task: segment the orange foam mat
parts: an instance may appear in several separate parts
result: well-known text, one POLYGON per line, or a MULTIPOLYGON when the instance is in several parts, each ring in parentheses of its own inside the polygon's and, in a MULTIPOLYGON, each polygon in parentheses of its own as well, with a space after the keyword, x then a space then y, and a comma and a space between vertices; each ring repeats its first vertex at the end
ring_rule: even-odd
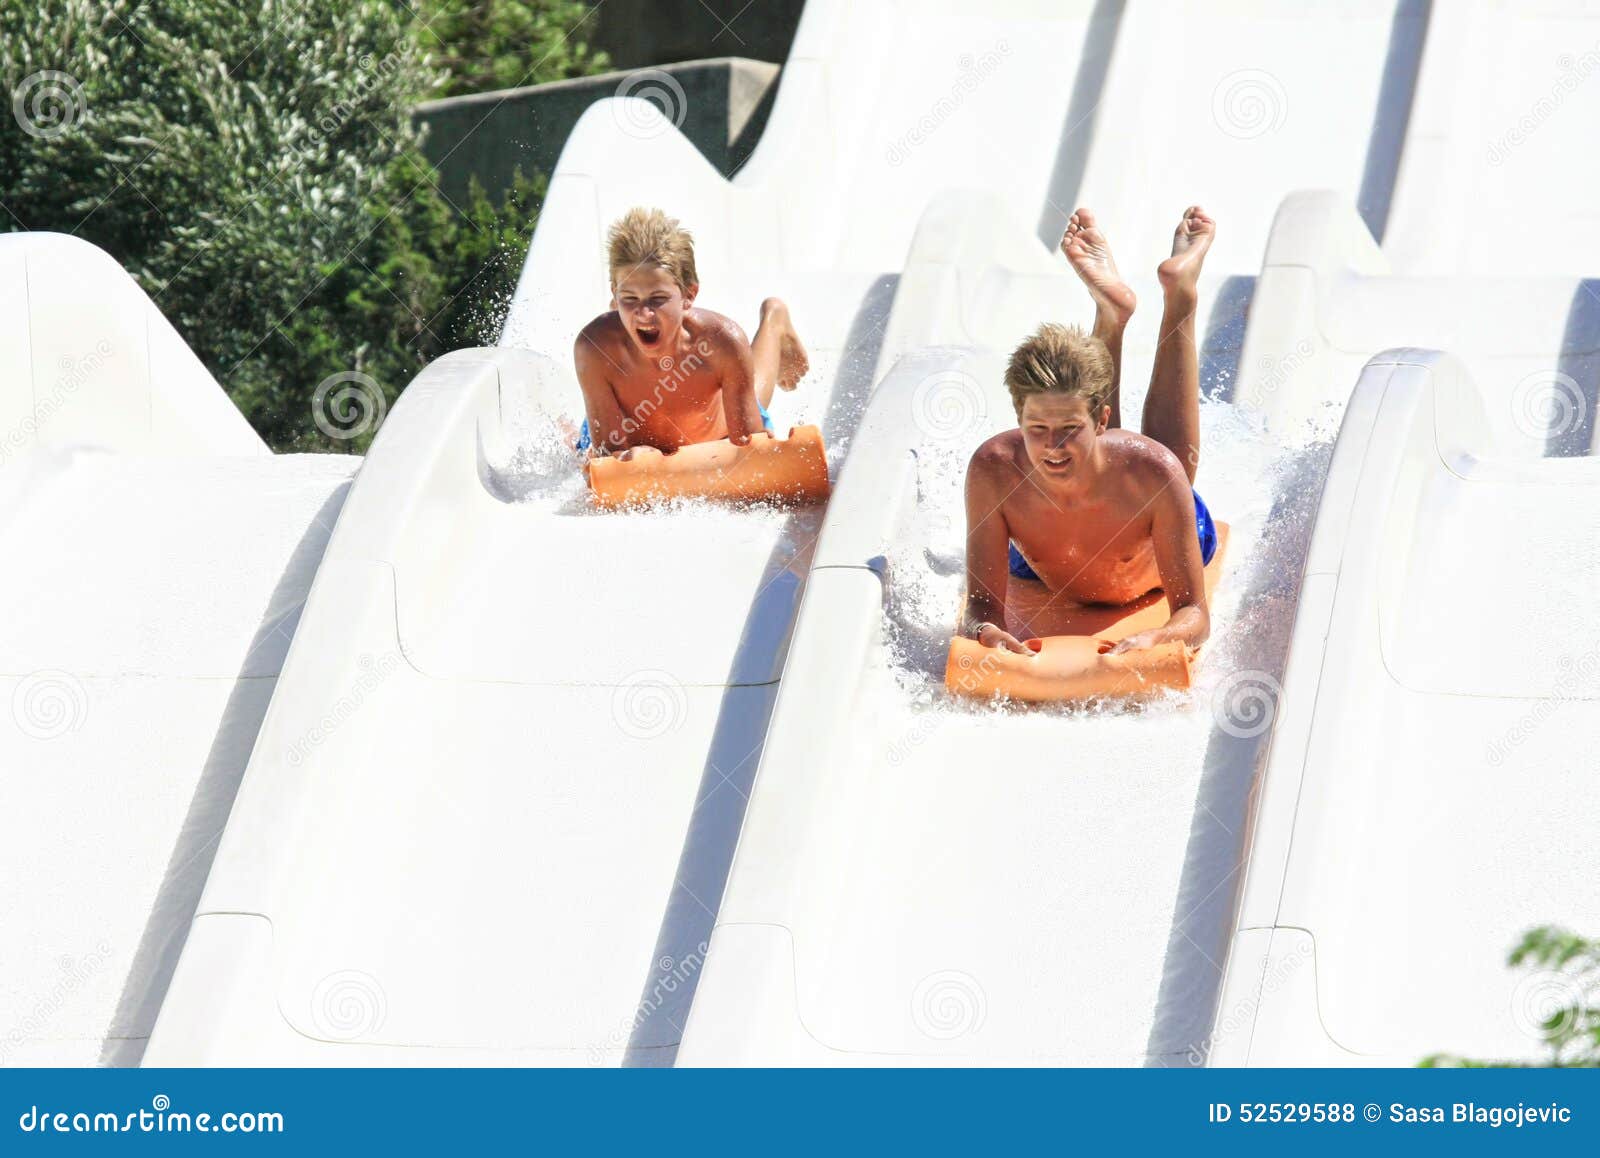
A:
POLYGON ((592 459, 586 464, 590 489, 599 505, 610 507, 679 497, 806 502, 824 501, 830 492, 826 453, 819 427, 807 425, 791 429, 788 439, 779 439, 765 431, 753 435, 747 446, 736 446, 727 439, 686 446, 668 454, 649 447, 636 448, 627 462, 611 456, 592 459))
MULTIPOLYGON (((1192 665, 1198 651, 1176 642, 1113 656, 1107 653, 1114 643, 1132 634, 1162 626, 1171 615, 1167 600, 1159 590, 1132 604, 1108 607, 1071 605, 1052 598, 1043 582, 1013 579, 1008 583, 1006 627, 1035 653, 1031 657, 987 647, 965 636, 952 638, 944 682, 951 693, 980 699, 1003 695, 1022 702, 1051 702, 1102 696, 1132 696, 1168 688, 1188 688, 1192 682, 1192 665)), ((1228 524, 1217 522, 1218 548, 1204 572, 1208 601, 1220 577, 1229 536, 1228 524)))

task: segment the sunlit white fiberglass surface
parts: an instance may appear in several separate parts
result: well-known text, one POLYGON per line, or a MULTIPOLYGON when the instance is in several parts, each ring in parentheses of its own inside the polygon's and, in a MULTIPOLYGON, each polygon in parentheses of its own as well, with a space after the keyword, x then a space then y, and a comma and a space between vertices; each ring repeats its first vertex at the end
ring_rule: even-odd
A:
MULTIPOLYGON (((651 105, 607 101, 585 115, 553 180, 501 348, 451 354, 410 385, 356 479, 320 467, 282 501, 262 476, 215 494, 254 529, 291 514, 306 533, 262 536, 264 558, 241 552, 247 604, 192 637, 210 667, 156 672, 139 716, 184 720, 183 773, 198 780, 207 734, 226 732, 233 778, 251 761, 199 905, 197 871, 232 792, 162 791, 163 836, 80 926, 50 923, 115 869, 91 860, 50 898, 24 882, 15 901, 40 930, 12 1006, 24 1029, 49 1012, 34 1060, 133 1060, 160 1004, 148 1062, 179 1064, 1199 1062, 1214 1024, 1244 1007, 1260 1028, 1248 1058, 1229 1042, 1211 1060, 1329 1061, 1304 987, 1283 1007, 1264 983, 1293 945, 1293 904, 1370 954, 1328 993, 1360 1008, 1385 922, 1363 922, 1362 895, 1380 887, 1425 906, 1438 879, 1404 864, 1392 840, 1345 893, 1307 886, 1322 866, 1273 859, 1294 841, 1343 855, 1371 825, 1338 776, 1314 780, 1326 827, 1268 808, 1251 843, 1251 780, 1270 740, 1267 797, 1299 793, 1289 755, 1329 684, 1315 670, 1338 566, 1303 568, 1333 431, 1364 365, 1396 343, 1459 347, 1497 432, 1524 461, 1587 448, 1593 431, 1518 428, 1531 374, 1588 383, 1597 351, 1585 256, 1587 86, 1565 94, 1524 145, 1485 153, 1551 85, 1552 56, 1594 24, 1583 6, 1552 5, 1500 36, 1511 6, 1373 1, 1320 11, 1240 2, 1173 17, 1170 5, 1006 2, 929 17, 927 5, 810 3, 761 150, 734 182, 723 182, 651 105), (1184 203, 1204 202, 1223 223, 1201 292, 1205 457, 1197 486, 1234 535, 1198 688, 1141 708, 995 709, 950 704, 937 686, 961 575, 960 473, 969 447, 1009 420, 998 360, 1039 319, 1088 320, 1081 291, 1049 247, 1076 201, 1096 205, 1144 305, 1127 344, 1126 413, 1133 422, 1154 336, 1153 266, 1184 203), (588 510, 563 441, 578 407, 568 356, 575 329, 604 306, 603 225, 638 202, 661 204, 696 229, 707 304, 751 327, 761 297, 784 296, 812 350, 813 374, 774 408, 778 427, 816 420, 827 433, 840 488, 826 513, 678 507, 599 517, 588 510), (1447 222, 1513 214, 1531 197, 1540 207, 1531 242, 1503 255, 1447 222), (260 670, 238 666, 282 595, 301 623, 260 670), (83 974, 104 925, 162 967, 83 974), (256 709, 244 730, 216 726, 227 688, 256 709), (1245 851, 1253 853, 1237 934, 1233 916, 1245 851), (183 887, 149 901, 170 860, 183 887), (989 198, 936 204, 957 183, 989 198), (955 381, 952 408, 920 388, 955 381), (198 676, 209 700, 168 694, 198 676)), ((1563 545, 1527 489, 1435 486, 1436 558, 1450 559, 1482 516, 1563 545)), ((124 575, 144 561, 112 528, 115 504, 85 527, 126 563, 106 572, 140 608, 177 604, 220 572, 203 532, 171 563, 196 581, 158 596, 124 575)), ((1463 925, 1451 953, 1484 952, 1517 907, 1509 893, 1490 923, 1463 925)), ((139 425, 113 393, 92 391, 96 438, 139 425)), ((186 486, 133 472, 129 495, 181 499, 186 486)), ((1581 469, 1530 483, 1564 499, 1587 493, 1581 469)), ((35 506, 36 528, 78 518, 81 488, 59 509, 35 506)), ((89 721, 107 749, 133 724, 92 710, 89 721)), ((1583 744, 1547 726, 1535 751, 1569 755, 1583 744)), ((1333 629, 1353 645, 1371 627, 1359 606, 1333 629)), ((19 570, 13 602, 36 601, 41 573, 19 570)), ((1547 706, 1556 697, 1537 670, 1519 693, 1547 706)), ((49 806, 92 818, 84 799, 54 796, 49 806)), ((1570 563, 1556 587, 1590 591, 1570 563)), ((85 651, 83 686, 109 667, 85 651)))

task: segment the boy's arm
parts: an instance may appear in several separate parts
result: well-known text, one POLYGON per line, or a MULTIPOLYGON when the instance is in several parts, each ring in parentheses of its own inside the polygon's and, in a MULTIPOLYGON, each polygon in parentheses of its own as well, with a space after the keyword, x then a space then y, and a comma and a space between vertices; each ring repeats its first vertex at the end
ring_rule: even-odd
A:
POLYGON ((755 389, 753 357, 749 343, 736 323, 728 321, 726 331, 717 334, 713 356, 719 360, 719 378, 725 422, 731 443, 742 446, 748 443, 752 434, 765 430, 755 389))
POLYGON ((606 373, 607 365, 604 353, 586 331, 579 334, 574 347, 575 369, 583 395, 591 440, 590 458, 623 451, 630 446, 628 435, 624 428, 625 418, 606 373))
POLYGON ((1152 539, 1157 567, 1170 610, 1169 620, 1162 627, 1138 633, 1121 641, 1111 651, 1115 654, 1177 640, 1195 649, 1208 639, 1210 624, 1204 585, 1204 572, 1196 525, 1193 493, 1183 471, 1174 458, 1153 505, 1152 539))
POLYGON ((969 463, 965 487, 967 527, 966 574, 966 599, 959 631, 963 636, 973 636, 986 646, 999 647, 1022 654, 1033 655, 1021 642, 1004 630, 1004 602, 1009 576, 1009 531, 1002 512, 1003 491, 992 462, 986 461, 987 447, 980 447, 969 463))

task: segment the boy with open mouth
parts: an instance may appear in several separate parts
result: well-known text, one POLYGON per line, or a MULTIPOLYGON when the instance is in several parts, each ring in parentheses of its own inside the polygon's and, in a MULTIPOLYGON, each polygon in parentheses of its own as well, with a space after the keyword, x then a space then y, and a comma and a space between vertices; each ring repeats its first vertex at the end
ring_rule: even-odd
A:
POLYGON ((1020 425, 983 442, 970 461, 966 482, 967 534, 967 597, 961 630, 987 646, 1034 654, 1003 626, 1009 579, 1042 580, 1053 602, 1083 605, 1124 605, 1160 588, 1169 602, 1170 617, 1163 626, 1127 637, 1112 649, 1117 653, 1179 641, 1194 649, 1206 640, 1210 627, 1203 572, 1218 544, 1211 515, 1192 486, 1199 461, 1199 371, 1195 332, 1198 276, 1217 227, 1198 205, 1186 210, 1175 232, 1171 256, 1157 267, 1165 302, 1141 433, 1122 429, 1118 391, 1123 332, 1135 307, 1135 295, 1120 276, 1092 211, 1081 207, 1072 217, 1060 246, 1097 305, 1094 332, 1047 323, 1014 350, 1005 373, 1020 425))
POLYGON ((693 305, 699 289, 691 234, 659 209, 634 208, 611 227, 608 240, 612 308, 584 327, 575 343, 574 358, 587 413, 576 448, 595 456, 613 453, 625 459, 633 447, 648 446, 664 451, 725 438, 740 446, 770 424, 766 409, 776 388, 793 389, 810 366, 784 302, 772 297, 761 302, 759 326, 752 341, 733 319, 693 305))

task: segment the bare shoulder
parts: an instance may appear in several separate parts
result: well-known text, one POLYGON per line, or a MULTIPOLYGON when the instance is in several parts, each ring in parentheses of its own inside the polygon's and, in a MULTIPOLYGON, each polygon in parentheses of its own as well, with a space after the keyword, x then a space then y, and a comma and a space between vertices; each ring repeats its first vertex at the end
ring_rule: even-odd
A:
POLYGON ((976 449, 969 460, 967 479, 969 487, 997 487, 1014 485, 1015 477, 1022 471, 1017 460, 1022 448, 1022 435, 1020 430, 1008 430, 989 438, 976 449))
POLYGON ((719 313, 702 308, 696 307, 690 309, 685 316, 686 329, 697 344, 704 342, 708 348, 703 352, 708 355, 738 352, 749 349, 749 342, 742 328, 733 319, 719 313))
POLYGON ((1181 461, 1168 447, 1145 435, 1125 430, 1107 432, 1108 443, 1121 477, 1129 480, 1141 495, 1155 495, 1165 488, 1176 485, 1185 493, 1189 488, 1187 474, 1181 461))
POLYGON ((574 343, 574 356, 580 366, 595 358, 598 353, 611 351, 618 342, 627 339, 618 313, 613 310, 599 315, 581 329, 574 343))

